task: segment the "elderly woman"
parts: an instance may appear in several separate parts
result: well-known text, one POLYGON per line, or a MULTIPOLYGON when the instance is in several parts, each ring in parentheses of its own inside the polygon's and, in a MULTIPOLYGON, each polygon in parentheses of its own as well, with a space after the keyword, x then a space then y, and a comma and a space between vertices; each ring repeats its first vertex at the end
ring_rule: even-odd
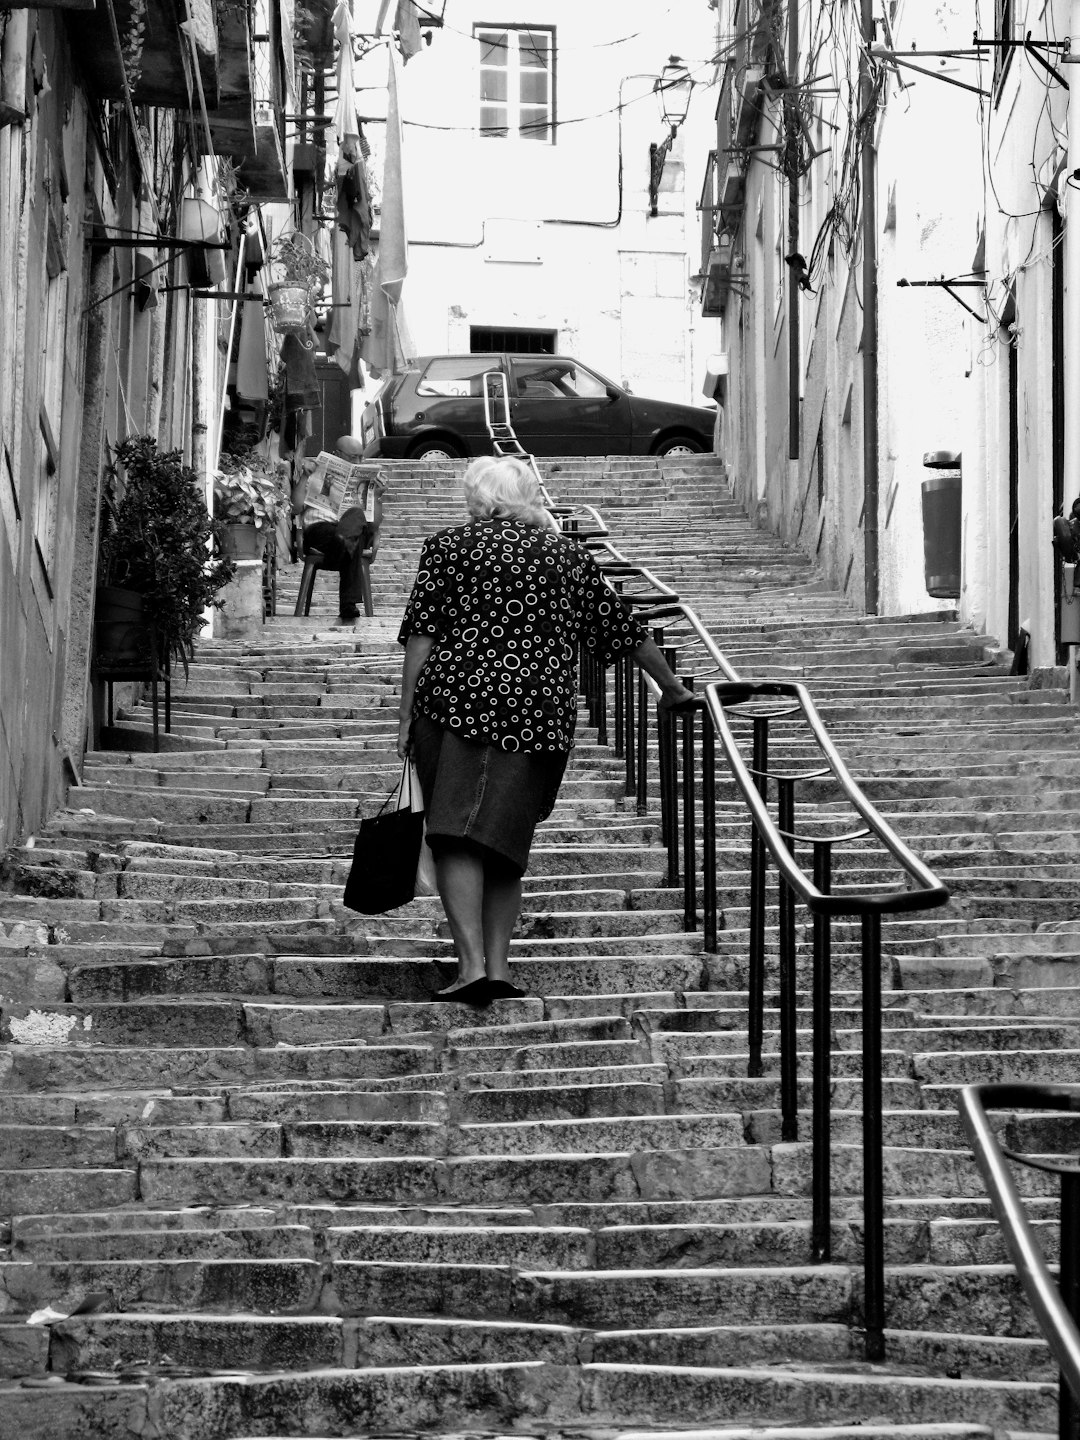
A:
POLYGON ((589 552, 558 529, 529 467, 519 460, 484 457, 470 464, 463 481, 470 522, 438 532, 426 541, 398 639, 404 646, 398 753, 413 755, 424 797, 427 835, 436 863, 438 888, 453 938, 459 976, 435 998, 477 1004, 525 993, 509 980, 508 954, 535 825, 553 809, 572 745, 578 687, 576 664, 579 642, 608 662, 625 651, 662 686, 662 705, 673 706, 694 701, 623 600, 610 588, 589 552))

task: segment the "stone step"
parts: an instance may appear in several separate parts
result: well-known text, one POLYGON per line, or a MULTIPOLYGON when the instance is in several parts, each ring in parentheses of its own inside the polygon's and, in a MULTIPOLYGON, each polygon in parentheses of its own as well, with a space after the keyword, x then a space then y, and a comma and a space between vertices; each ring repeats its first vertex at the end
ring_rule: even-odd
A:
MULTIPOLYGON (((118 1308, 41 1328, 0 1321, 0 1377, 57 1378, 42 1390, 0 1383, 0 1434, 156 1433, 207 1440, 426 1431, 664 1440, 697 1425, 697 1440, 881 1440, 972 1440, 1055 1428, 1055 1374, 1012 1275, 956 1110, 957 1087, 975 1078, 1074 1078, 1080 933, 1070 899, 1080 862, 1073 831, 1076 720, 1059 681, 1036 690, 985 661, 992 639, 963 630, 951 613, 860 617, 802 556, 745 522, 716 463, 624 459, 542 462, 562 495, 608 507, 617 544, 675 583, 746 675, 807 680, 839 749, 883 814, 954 886, 949 909, 884 925, 887 1364, 867 1367, 860 1346, 862 1187, 859 923, 833 925, 833 1263, 810 1266, 809 921, 797 921, 798 1141, 780 1139, 776 896, 767 909, 764 1075, 747 1077, 748 830, 730 780, 718 783, 721 932, 715 955, 681 926, 682 890, 667 884, 652 743, 646 816, 626 797, 623 765, 583 722, 558 807, 538 832, 512 964, 529 997, 475 1013, 431 1001, 453 960, 438 901, 424 900, 386 917, 357 917, 339 903, 357 821, 390 789, 400 664, 396 630, 426 533, 462 518, 458 466, 391 462, 373 620, 335 630, 333 586, 321 585, 311 618, 274 617, 257 643, 205 641, 186 681, 177 680, 175 749, 149 752, 147 705, 132 706, 123 727, 136 749, 91 754, 68 810, 3 863, 0 932, 4 955, 0 1204, 0 1292, 9 1316, 101 1288, 118 1308)), ((995 1114, 1007 1143, 1037 1155, 1076 1148, 1068 1117, 995 1114)), ((835 881, 856 895, 891 881, 870 844, 838 851, 835 881)), ((1020 1186, 1048 1256, 1058 1252, 1055 1184, 1024 1170, 1020 1186)), ((812 783, 799 810, 808 823, 833 826, 843 811, 835 784, 812 783)), ((812 768, 806 738, 777 730, 770 753, 789 770, 812 768)), ((681 670, 706 671, 705 650, 671 623, 681 670)), ((278 571, 288 608, 300 576, 297 564, 278 571)))

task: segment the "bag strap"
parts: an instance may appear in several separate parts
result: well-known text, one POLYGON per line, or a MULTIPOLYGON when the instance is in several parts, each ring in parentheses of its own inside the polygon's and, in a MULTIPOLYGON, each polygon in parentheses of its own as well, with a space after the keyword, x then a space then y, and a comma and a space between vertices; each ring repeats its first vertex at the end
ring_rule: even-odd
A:
POLYGON ((397 796, 408 779, 409 787, 409 808, 411 808, 411 772, 407 756, 402 765, 402 770, 397 782, 390 790, 376 814, 376 818, 384 812, 392 799, 397 796))

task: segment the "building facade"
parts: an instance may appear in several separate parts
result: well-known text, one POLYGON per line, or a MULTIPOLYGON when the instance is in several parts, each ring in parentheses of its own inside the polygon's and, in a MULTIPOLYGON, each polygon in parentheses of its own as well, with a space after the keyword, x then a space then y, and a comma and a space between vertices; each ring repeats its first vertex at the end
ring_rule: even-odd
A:
MULTIPOLYGON (((704 153, 711 120, 713 22, 693 6, 575 4, 570 0, 506 0, 495 8, 453 0, 431 42, 405 64, 400 88, 409 266, 403 302, 416 352, 434 354, 496 348, 534 349, 570 354, 641 393, 706 404, 700 388, 719 329, 697 313, 697 190, 686 182, 685 156, 704 153), (651 203, 650 147, 669 141, 654 91, 672 55, 681 60, 695 83, 687 116, 671 144, 651 203)), ((372 86, 385 80, 385 60, 376 52, 369 61, 372 86)))
POLYGON ((1068 258, 1068 69, 1063 45, 1075 17, 1068 3, 1003 3, 986 7, 975 35, 971 6, 950 0, 929 7, 894 2, 865 7, 719 0, 717 133, 702 196, 713 219, 703 227, 704 312, 721 318, 729 373, 721 397, 721 446, 739 491, 761 521, 816 556, 858 607, 895 615, 951 605, 1005 650, 1025 649, 1033 668, 1051 668, 1062 658, 1054 626, 1059 568, 1051 543, 1051 518, 1080 486, 1065 480, 1069 309, 1068 258))
POLYGON ((188 0, 184 26, 176 9, 157 0, 112 0, 96 7, 61 3, 0 10, 0 646, 0 845, 32 833, 77 783, 84 751, 100 740, 103 686, 96 652, 95 613, 103 506, 124 482, 111 465, 117 446, 127 437, 148 436, 192 465, 212 508, 214 475, 230 428, 256 432, 268 460, 284 422, 276 336, 265 301, 273 215, 289 230, 322 207, 328 128, 309 127, 308 168, 293 176, 299 105, 316 115, 337 63, 332 5, 309 4, 298 21, 280 0, 228 6, 188 0))

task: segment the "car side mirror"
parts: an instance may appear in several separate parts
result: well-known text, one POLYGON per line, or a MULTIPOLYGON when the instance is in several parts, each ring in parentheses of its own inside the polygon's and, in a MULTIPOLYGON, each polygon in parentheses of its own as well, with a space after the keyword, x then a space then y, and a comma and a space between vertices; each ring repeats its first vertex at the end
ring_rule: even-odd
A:
POLYGON ((606 386, 607 398, 611 401, 615 401, 622 398, 623 392, 613 385, 610 384, 606 386))

